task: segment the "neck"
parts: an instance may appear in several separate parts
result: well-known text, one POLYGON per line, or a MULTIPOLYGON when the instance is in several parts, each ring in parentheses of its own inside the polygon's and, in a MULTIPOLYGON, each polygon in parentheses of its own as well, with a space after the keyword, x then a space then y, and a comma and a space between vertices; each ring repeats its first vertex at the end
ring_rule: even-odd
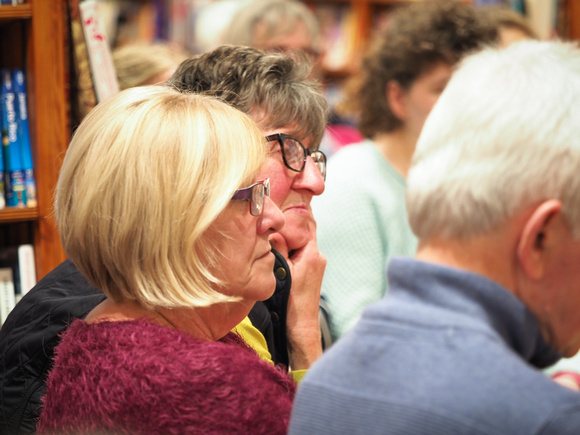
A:
POLYGON ((212 305, 208 307, 184 308, 177 308, 171 309, 159 307, 152 309, 148 309, 133 301, 116 302, 108 298, 90 312, 85 320, 90 323, 102 321, 124 321, 142 319, 146 319, 154 323, 185 332, 191 336, 206 341, 216 341, 223 337, 247 315, 253 304, 248 301, 212 305))
POLYGON ((518 238, 516 232, 512 231, 511 225, 507 224, 485 234, 460 239, 435 237, 420 241, 416 256, 418 260, 463 270, 481 275, 501 285, 516 294, 516 266, 513 256, 516 249, 518 238))
POLYGON ((381 133, 375 136, 372 140, 379 151, 391 166, 404 178, 406 178, 410 167, 412 158, 416 145, 416 138, 412 137, 405 129, 400 128, 394 131, 386 133, 381 133))

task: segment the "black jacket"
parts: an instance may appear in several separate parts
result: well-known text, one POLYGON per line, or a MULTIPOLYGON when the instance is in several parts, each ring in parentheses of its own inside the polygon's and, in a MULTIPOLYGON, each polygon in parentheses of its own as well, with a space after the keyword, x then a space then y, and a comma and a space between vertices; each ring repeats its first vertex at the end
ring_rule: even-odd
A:
MULTIPOLYGON (((105 299, 104 294, 89 284, 70 260, 66 260, 48 274, 31 290, 25 295, 10 314, 0 330, 0 435, 13 435, 34 433, 47 375, 50 370, 55 348, 59 341, 59 335, 76 318, 83 318, 97 305, 105 299)), ((286 262, 280 254, 274 251, 276 258, 274 270, 277 282, 275 294, 267 301, 257 303, 249 314, 250 320, 265 336, 269 350, 275 363, 289 364, 286 346, 286 311, 291 282, 290 273, 286 262)))

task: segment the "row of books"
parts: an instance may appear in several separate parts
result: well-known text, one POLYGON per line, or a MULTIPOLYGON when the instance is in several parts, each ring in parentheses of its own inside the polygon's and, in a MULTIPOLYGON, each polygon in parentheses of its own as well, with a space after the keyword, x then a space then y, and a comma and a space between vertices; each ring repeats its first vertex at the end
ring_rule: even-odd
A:
POLYGON ((329 73, 342 71, 347 72, 358 63, 362 48, 365 36, 365 31, 362 26, 363 19, 360 15, 360 10, 347 3, 342 4, 330 3, 317 3, 312 6, 313 11, 320 24, 320 41, 322 49, 321 67, 325 71, 329 73))
POLYGON ((2 138, 2 158, 0 158, 0 208, 9 207, 37 207, 36 185, 34 176, 32 152, 31 147, 25 75, 22 69, 0 69, 0 103, 2 138))
MULTIPOLYGON (((170 41, 193 53, 200 52, 200 47, 196 39, 197 17, 204 7, 210 4, 213 0, 155 0, 137 1, 99 0, 99 14, 109 41, 113 47, 135 42, 152 43, 159 41, 170 41)), ((215 27, 219 27, 221 23, 213 23, 215 27)))
POLYGON ((36 278, 34 252, 33 246, 29 244, 18 245, 20 246, 5 247, 0 249, 0 325, 3 324, 6 318, 15 305, 36 283, 36 278))
POLYGON ((14 6, 24 4, 27 2, 24 0, 1 0, 1 5, 10 5, 14 6))
MULTIPOLYGON (((120 46, 131 42, 152 43, 159 41, 169 41, 193 53, 205 51, 211 43, 204 39, 215 39, 214 33, 224 27, 224 20, 231 16, 237 6, 223 3, 211 17, 212 21, 208 26, 195 20, 205 12, 204 8, 211 5, 212 0, 155 0, 137 1, 99 0, 99 15, 106 34, 112 46, 120 46), (201 33, 201 29, 205 30, 208 34, 201 33)), ((359 8, 353 8, 350 2, 315 2, 307 1, 308 6, 311 7, 321 26, 321 41, 324 54, 322 59, 323 69, 330 71, 347 69, 360 50, 365 31, 361 26, 362 20, 359 8)))

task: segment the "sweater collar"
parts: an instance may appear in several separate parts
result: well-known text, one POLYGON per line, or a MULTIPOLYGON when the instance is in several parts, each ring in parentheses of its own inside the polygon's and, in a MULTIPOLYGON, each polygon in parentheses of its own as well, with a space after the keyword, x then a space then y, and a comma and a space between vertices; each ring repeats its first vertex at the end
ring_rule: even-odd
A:
MULTIPOLYGON (((460 324, 467 327, 484 328, 496 335, 528 362, 539 368, 549 366, 559 359, 560 355, 547 344, 540 333, 538 322, 524 304, 512 293, 497 283, 481 275, 458 269, 419 261, 409 258, 396 257, 390 260, 388 268, 389 287, 392 294, 410 295, 443 312, 454 312, 454 322, 456 322, 460 313, 460 324)), ((436 318, 444 322, 447 316, 439 316, 436 318)))

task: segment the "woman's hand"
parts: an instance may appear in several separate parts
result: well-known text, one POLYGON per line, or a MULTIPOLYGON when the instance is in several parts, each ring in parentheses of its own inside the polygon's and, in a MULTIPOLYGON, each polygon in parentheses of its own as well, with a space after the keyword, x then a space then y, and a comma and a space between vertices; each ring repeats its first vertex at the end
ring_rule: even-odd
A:
POLYGON ((313 218, 309 224, 311 236, 305 246, 289 253, 281 251, 288 261, 292 279, 292 286, 290 292, 287 310, 287 326, 288 351, 291 370, 297 370, 308 369, 312 364, 322 353, 321 335, 319 319, 319 305, 322 280, 326 264, 326 259, 318 249, 316 239, 316 224, 313 218))

